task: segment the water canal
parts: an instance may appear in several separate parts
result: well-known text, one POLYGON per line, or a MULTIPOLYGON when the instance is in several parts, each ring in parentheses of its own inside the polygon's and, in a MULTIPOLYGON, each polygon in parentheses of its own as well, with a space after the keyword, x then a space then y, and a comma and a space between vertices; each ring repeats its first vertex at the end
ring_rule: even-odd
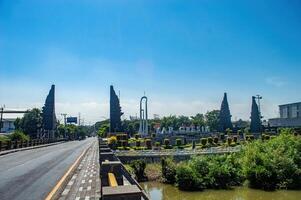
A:
POLYGON ((301 191, 288 191, 284 190, 271 192, 267 192, 265 191, 252 189, 245 187, 238 187, 234 189, 230 190, 207 190, 200 192, 186 192, 178 190, 178 188, 174 186, 157 182, 144 182, 146 183, 141 183, 141 185, 149 196, 150 196, 152 200, 301 200, 301 191))

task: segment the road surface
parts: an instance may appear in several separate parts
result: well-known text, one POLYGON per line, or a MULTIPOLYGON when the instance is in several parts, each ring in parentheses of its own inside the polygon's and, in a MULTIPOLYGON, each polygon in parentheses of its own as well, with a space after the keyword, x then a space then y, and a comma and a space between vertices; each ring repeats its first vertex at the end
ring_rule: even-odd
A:
POLYGON ((0 200, 35 200, 44 199, 51 190, 72 164, 74 163, 78 156, 96 140, 96 138, 90 138, 85 140, 68 142, 52 146, 45 147, 37 149, 28 150, 0 156, 0 200))

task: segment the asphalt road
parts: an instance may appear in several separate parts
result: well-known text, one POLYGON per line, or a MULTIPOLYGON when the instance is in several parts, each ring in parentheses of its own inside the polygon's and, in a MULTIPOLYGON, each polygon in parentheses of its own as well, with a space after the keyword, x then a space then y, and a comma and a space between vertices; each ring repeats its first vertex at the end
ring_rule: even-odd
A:
POLYGON ((91 138, 81 141, 74 141, 51 146, 8 154, 0 157, 0 200, 37 200, 44 199, 51 190, 83 151, 85 149, 89 147, 96 138, 91 138))

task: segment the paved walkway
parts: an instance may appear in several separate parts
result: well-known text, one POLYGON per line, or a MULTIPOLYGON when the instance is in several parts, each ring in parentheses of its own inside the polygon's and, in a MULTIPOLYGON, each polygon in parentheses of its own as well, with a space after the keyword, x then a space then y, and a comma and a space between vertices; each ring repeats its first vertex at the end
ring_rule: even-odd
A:
POLYGON ((63 191, 59 199, 60 200, 95 200, 100 198, 100 189, 99 166, 99 158, 98 143, 94 142, 92 146, 84 157, 79 166, 76 170, 74 174, 64 190, 63 191))

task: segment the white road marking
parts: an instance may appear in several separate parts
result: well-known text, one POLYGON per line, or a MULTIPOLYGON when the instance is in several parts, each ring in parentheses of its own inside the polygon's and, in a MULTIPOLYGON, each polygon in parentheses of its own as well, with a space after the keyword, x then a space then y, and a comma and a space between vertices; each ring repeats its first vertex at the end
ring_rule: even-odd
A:
POLYGON ((67 189, 64 189, 63 193, 61 194, 64 196, 66 196, 69 192, 71 190, 67 189))

